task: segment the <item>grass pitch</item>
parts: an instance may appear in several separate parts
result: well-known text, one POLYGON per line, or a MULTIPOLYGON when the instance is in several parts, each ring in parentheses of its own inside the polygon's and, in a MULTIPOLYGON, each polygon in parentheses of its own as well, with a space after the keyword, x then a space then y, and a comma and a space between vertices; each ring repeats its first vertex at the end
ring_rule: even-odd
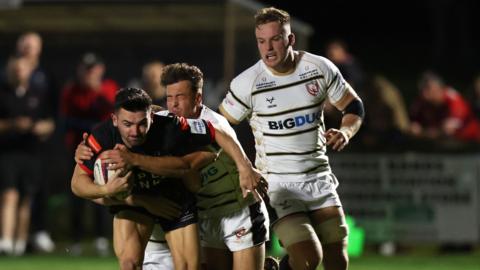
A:
MULTIPOLYGON (((366 255, 362 257, 351 259, 350 270, 453 270, 457 269, 468 270, 480 270, 480 252, 471 253, 456 255, 435 255, 431 254, 425 255, 404 255, 389 257, 384 257, 376 255, 366 255)), ((119 269, 115 257, 107 257, 103 258, 92 256, 88 256, 74 257, 66 255, 59 255, 32 255, 21 257, 0 257, 0 269, 11 270, 112 270, 119 269)))

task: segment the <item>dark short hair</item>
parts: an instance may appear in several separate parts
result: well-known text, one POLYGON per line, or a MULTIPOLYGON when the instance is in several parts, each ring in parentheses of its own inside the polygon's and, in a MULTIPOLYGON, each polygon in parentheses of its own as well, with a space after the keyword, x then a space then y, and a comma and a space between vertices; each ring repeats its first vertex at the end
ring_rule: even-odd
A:
POLYGON ((419 80, 418 85, 419 88, 422 89, 432 82, 438 83, 438 84, 443 86, 445 83, 441 77, 435 72, 431 70, 428 70, 423 73, 422 74, 419 80))
POLYGON ((255 19, 255 26, 257 27, 264 24, 271 22, 278 22, 282 25, 289 24, 290 22, 290 17, 289 13, 283 10, 273 7, 269 7, 267 8, 263 8, 257 11, 257 12, 254 17, 255 19))
POLYGON ((96 54, 92 52, 86 52, 88 53, 83 54, 79 62, 79 64, 89 69, 95 66, 99 65, 103 65, 104 63, 103 59, 97 54, 96 54))
POLYGON ((119 109, 124 109, 131 112, 146 111, 150 110, 152 103, 152 99, 143 89, 131 87, 129 88, 123 88, 118 91, 115 98, 115 102, 114 109, 116 113, 119 109))
POLYGON ((193 65, 190 65, 186 63, 173 63, 175 64, 170 64, 164 67, 163 72, 161 78, 161 84, 166 87, 167 86, 185 80, 190 82, 192 86, 192 90, 195 92, 199 92, 203 87, 203 74, 201 70, 197 67, 193 65))

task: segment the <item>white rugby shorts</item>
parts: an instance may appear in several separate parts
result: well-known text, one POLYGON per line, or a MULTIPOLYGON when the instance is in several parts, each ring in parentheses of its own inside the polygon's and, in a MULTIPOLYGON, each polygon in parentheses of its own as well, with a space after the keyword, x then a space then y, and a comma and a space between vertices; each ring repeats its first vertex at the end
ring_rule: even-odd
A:
POLYGON ((233 252, 238 251, 262 244, 269 239, 269 219, 267 210, 264 201, 258 202, 233 213, 222 217, 202 218, 199 221, 201 246, 206 247, 222 249, 227 249, 233 252))
POLYGON ((270 205, 274 211, 272 214, 272 224, 283 217, 296 213, 304 213, 323 208, 334 206, 341 206, 341 202, 336 191, 338 185, 338 181, 334 174, 330 173, 319 177, 319 178, 303 182, 270 182, 269 184, 268 195, 270 199, 270 205))
POLYGON ((174 270, 173 260, 169 249, 167 244, 149 241, 146 248, 143 265, 143 270, 174 270))

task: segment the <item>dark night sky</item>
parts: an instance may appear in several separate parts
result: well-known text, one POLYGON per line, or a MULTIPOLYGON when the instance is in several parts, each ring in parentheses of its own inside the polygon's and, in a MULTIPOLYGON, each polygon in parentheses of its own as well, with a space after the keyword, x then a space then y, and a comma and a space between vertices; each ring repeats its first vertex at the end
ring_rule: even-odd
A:
POLYGON ((316 1, 314 9, 311 1, 280 1, 262 0, 263 3, 287 10, 291 15, 312 25, 316 31, 310 41, 310 52, 323 55, 325 43, 332 38, 339 38, 345 40, 353 53, 367 70, 372 73, 381 72, 399 84, 408 87, 414 86, 420 72, 426 69, 432 69, 440 73, 446 80, 459 88, 464 88, 468 86, 474 75, 480 72, 480 41, 480 17, 480 4, 475 1, 466 0, 410 1, 316 1))
MULTIPOLYGON (((336 38, 344 40, 349 46, 350 50, 369 74, 381 73, 398 86, 408 99, 417 93, 416 82, 422 71, 429 69, 436 71, 450 84, 462 92, 466 92, 474 76, 480 73, 480 24, 480 1, 470 0, 429 0, 407 1, 352 1, 342 0, 328 1, 286 0, 282 1, 266 0, 256 0, 268 6, 273 5, 286 10, 293 16, 311 25, 315 31, 309 42, 309 51, 324 56, 324 47, 327 41, 336 38)), ((112 74, 116 72, 122 74, 117 61, 128 59, 133 62, 132 67, 140 66, 144 60, 135 56, 126 44, 122 43, 122 47, 112 51, 110 45, 97 49, 105 55, 116 53, 124 58, 114 57, 110 70, 112 74)), ((58 56, 58 51, 63 52, 64 59, 71 59, 85 49, 84 47, 66 48, 57 46, 45 51, 44 56, 58 56)), ((188 54, 197 55, 195 50, 183 50, 182 55, 185 61, 203 61, 188 54)), ((146 52, 150 52, 151 47, 155 47, 154 53, 162 50, 155 46, 166 44, 159 36, 156 43, 150 39, 151 46, 145 49, 146 52)), ((218 65, 204 66, 213 74, 219 74, 218 65)), ((4 42, 4 52, 12 49, 4 42)), ((168 62, 174 60, 162 55, 161 58, 168 62)), ((50 62, 55 68, 62 63, 50 62)), ((66 69, 60 69, 61 74, 66 73, 66 69)), ((93 42, 97 39, 84 39, 93 42)), ((17 37, 10 35, 12 40, 17 37)), ((32 3, 37 0, 27 0, 32 3)), ((109 42, 115 42, 113 38, 109 42)))

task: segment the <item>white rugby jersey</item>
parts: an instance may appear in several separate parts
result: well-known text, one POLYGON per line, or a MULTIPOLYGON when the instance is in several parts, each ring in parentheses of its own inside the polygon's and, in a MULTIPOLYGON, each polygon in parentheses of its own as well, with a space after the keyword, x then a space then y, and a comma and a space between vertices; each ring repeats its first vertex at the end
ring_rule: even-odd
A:
POLYGON ((256 156, 256 166, 268 181, 306 181, 331 172, 326 151, 324 132, 323 111, 325 99, 329 99, 333 103, 338 102, 344 95, 349 87, 336 66, 326 58, 305 52, 298 52, 295 71, 287 75, 274 75, 261 60, 235 78, 231 83, 229 92, 221 104, 223 110, 233 118, 239 121, 248 118, 255 138, 256 156))
POLYGON ((207 107, 207 106, 203 105, 202 108, 200 115, 198 118, 201 119, 209 121, 216 129, 219 129, 224 131, 235 139, 237 139, 236 133, 230 125, 228 121, 225 117, 220 114, 219 114, 207 107))
MULTIPOLYGON (((209 121, 216 129, 219 129, 224 131, 232 137, 232 138, 237 139, 236 133, 230 125, 226 118, 220 114, 217 113, 206 106, 202 105, 200 116, 197 118, 209 121)), ((155 113, 155 114, 165 116, 172 114, 167 110, 163 110, 155 113)), ((188 118, 187 121, 189 120, 188 118)))

